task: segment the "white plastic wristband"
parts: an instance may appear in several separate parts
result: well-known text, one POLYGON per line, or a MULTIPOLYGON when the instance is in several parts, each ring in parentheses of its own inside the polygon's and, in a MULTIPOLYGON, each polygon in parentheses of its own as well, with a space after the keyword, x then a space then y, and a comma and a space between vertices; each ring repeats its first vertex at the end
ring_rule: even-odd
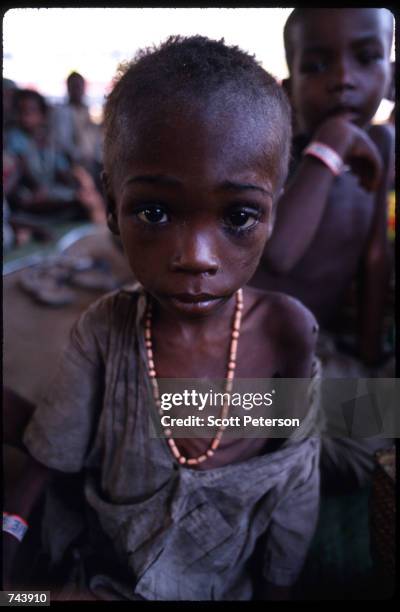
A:
POLYGON ((330 147, 321 142, 313 141, 303 150, 303 155, 309 155, 313 156, 317 158, 329 168, 332 173, 336 176, 341 174, 349 168, 344 164, 344 163, 341 157, 330 147))
POLYGON ((6 512, 3 512, 3 531, 7 532, 15 537, 21 542, 24 537, 26 532, 28 528, 26 521, 17 515, 10 514, 6 512))

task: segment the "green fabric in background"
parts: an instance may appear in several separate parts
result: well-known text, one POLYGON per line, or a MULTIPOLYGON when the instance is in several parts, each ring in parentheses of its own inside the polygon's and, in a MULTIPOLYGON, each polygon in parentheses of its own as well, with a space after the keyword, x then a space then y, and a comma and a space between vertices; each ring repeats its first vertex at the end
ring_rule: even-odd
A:
POLYGON ((322 497, 318 524, 303 571, 295 588, 294 598, 300 600, 348 600, 381 599, 385 598, 379 583, 376 578, 370 551, 369 524, 369 506, 370 486, 351 494, 322 497))

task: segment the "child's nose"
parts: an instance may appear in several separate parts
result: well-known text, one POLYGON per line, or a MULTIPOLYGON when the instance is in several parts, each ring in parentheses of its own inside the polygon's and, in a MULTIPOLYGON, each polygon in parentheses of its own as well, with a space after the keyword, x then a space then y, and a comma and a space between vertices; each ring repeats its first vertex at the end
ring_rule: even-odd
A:
POLYGON ((339 57, 334 63, 333 65, 329 87, 331 91, 346 89, 351 89, 355 87, 355 78, 354 67, 352 62, 350 58, 344 57, 339 57))
POLYGON ((182 229, 179 235, 177 246, 172 263, 173 270, 193 274, 207 274, 214 275, 218 270, 219 266, 214 242, 208 232, 193 232, 182 229))

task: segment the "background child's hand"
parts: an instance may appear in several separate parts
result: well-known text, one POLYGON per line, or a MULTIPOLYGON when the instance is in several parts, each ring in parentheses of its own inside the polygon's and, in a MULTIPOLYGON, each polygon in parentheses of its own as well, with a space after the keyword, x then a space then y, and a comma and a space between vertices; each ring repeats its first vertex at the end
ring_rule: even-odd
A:
POLYGON ((382 173, 382 163, 381 156, 375 144, 365 131, 341 116, 339 117, 332 117, 322 123, 314 134, 313 140, 324 143, 336 151, 350 168, 353 173, 357 176, 362 187, 368 191, 376 191, 379 185, 382 173))

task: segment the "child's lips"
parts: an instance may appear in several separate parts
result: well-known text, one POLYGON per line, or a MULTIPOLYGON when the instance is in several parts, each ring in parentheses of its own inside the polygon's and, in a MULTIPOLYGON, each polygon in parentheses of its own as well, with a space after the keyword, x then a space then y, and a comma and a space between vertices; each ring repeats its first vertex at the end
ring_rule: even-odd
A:
POLYGON ((203 293, 201 294, 190 294, 186 293, 184 294, 178 294, 166 296, 171 305, 178 310, 190 314, 206 314, 212 311, 224 302, 225 302, 227 298, 210 294, 203 293))
POLYGON ((219 297, 211 294, 203 293, 195 294, 185 293, 170 296, 173 297, 172 298, 185 303, 199 303, 206 302, 219 299, 219 297))

